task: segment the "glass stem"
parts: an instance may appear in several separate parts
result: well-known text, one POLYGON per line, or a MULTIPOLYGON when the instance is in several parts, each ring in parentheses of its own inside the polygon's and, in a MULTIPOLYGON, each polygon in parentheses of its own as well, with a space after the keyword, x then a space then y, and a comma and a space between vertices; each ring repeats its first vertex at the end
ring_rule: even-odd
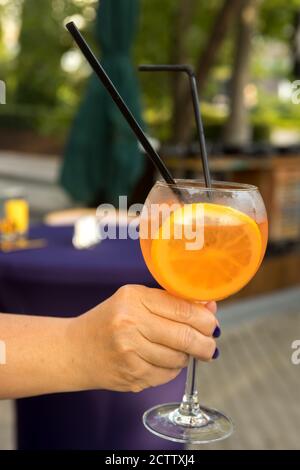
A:
POLYGON ((185 388, 185 392, 179 410, 180 414, 187 416, 192 416, 190 415, 198 416, 201 412, 198 398, 197 375, 197 367, 198 361, 194 358, 190 356, 187 372, 187 376, 185 388))
POLYGON ((192 357, 190 357, 189 362, 187 373, 187 377, 184 396, 183 395, 182 401, 179 408, 178 408, 169 415, 169 419, 176 425, 186 426, 190 428, 193 427, 202 427, 206 426, 211 423, 211 419, 200 407, 198 397, 197 374, 197 367, 198 361, 192 357))
POLYGON ((198 388, 197 367, 198 361, 192 357, 190 357, 187 372, 187 377, 186 381, 185 392, 180 405, 176 410, 170 413, 169 418, 174 424, 190 427, 204 427, 211 423, 211 419, 200 407, 198 396, 198 388))

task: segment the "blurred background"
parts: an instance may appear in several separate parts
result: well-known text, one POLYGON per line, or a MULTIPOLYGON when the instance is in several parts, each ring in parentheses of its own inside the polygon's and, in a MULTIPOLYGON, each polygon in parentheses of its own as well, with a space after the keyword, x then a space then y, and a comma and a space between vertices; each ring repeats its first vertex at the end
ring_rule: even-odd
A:
MULTIPOLYGON (((219 406, 233 416, 238 426, 235 435, 215 448, 300 448, 297 432, 300 426, 297 394, 300 384, 299 373, 290 360, 291 344, 300 334, 300 268, 300 91, 300 9, 300 0, 212 0, 208 2, 193 0, 99 0, 0 0, 0 79, 6 83, 6 104, 0 104, 0 191, 15 187, 22 188, 29 202, 31 223, 40 226, 54 213, 63 220, 87 208, 93 209, 103 202, 117 204, 119 194, 126 194, 131 202, 143 202, 157 176, 140 149, 125 122, 98 83, 64 27, 67 21, 74 21, 93 47, 134 114, 151 138, 173 175, 183 178, 201 178, 202 172, 189 85, 186 75, 177 74, 138 72, 139 64, 181 63, 193 65, 196 74, 212 175, 215 179, 255 184, 261 191, 268 210, 270 234, 267 254, 262 267, 251 283, 219 309, 226 333, 222 342, 223 356, 217 365, 203 367, 203 392, 210 405, 219 406)), ((15 447, 12 404, 3 401, 0 405, 0 448, 15 447)), ((3 310, 13 307, 2 300, 3 310)), ((39 312, 50 314, 45 307, 39 312)))

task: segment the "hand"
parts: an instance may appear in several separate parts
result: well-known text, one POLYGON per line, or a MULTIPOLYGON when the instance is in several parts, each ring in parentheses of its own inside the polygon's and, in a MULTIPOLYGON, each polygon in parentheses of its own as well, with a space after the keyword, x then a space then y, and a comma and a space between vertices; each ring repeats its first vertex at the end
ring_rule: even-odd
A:
POLYGON ((84 372, 84 381, 83 388, 98 388, 119 391, 129 391, 138 392, 146 388, 156 386, 174 379, 187 364, 189 354, 204 361, 210 361, 216 349, 216 343, 212 336, 218 324, 215 316, 217 303, 197 304, 174 297, 166 292, 159 289, 152 289, 137 285, 128 285, 122 287, 111 297, 90 311, 74 320, 74 328, 77 346, 80 357, 79 366, 84 372))

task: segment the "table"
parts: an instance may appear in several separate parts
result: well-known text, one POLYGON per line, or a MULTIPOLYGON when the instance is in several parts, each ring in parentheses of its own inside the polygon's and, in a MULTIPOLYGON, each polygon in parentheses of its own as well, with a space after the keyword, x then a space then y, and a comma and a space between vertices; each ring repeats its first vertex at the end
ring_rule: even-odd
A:
MULTIPOLYGON (((111 295, 122 285, 128 283, 137 283, 155 287, 155 282, 148 272, 141 255, 138 241, 128 240, 105 240, 93 249, 77 251, 73 248, 71 240, 73 231, 71 227, 52 227, 40 226, 32 229, 30 234, 32 238, 44 238, 48 240, 47 248, 0 254, 0 311, 26 314, 58 316, 72 316, 79 315, 111 295)), ((107 450, 158 449, 172 450, 181 447, 177 444, 157 438, 144 429, 141 419, 143 412, 150 407, 160 403, 180 400, 184 385, 184 376, 182 373, 176 380, 169 384, 144 391, 138 394, 103 391, 91 391, 50 395, 16 400, 18 449, 103 449, 107 450)))

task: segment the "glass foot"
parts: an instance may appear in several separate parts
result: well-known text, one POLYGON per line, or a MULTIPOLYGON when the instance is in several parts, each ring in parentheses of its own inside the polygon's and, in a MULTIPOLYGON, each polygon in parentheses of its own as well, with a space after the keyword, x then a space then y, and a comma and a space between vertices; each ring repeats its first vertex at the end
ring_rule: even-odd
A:
POLYGON ((143 422, 145 426, 149 431, 158 436, 165 439, 177 442, 189 444, 202 444, 221 440, 230 436, 233 431, 233 424, 231 420, 219 411, 212 409, 201 407, 199 413, 188 416, 180 413, 180 403, 167 404, 155 406, 143 414, 143 422))

